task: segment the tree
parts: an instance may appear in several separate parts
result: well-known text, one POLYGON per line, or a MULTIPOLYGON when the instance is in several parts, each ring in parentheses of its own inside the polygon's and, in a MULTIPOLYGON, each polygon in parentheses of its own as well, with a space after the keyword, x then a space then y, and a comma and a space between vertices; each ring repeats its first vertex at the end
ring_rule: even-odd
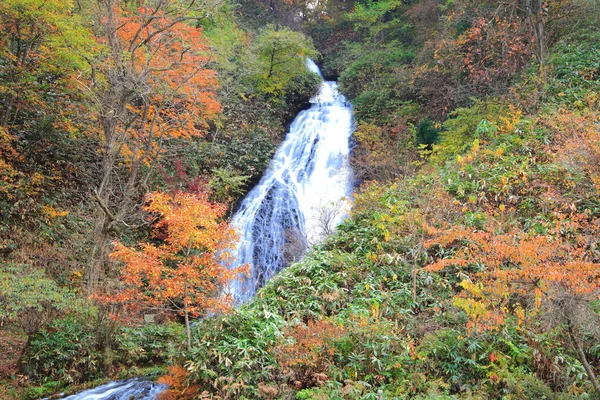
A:
POLYGON ((224 311, 230 306, 233 300, 232 296, 223 292, 228 283, 246 270, 245 266, 230 270, 226 265, 230 259, 229 249, 233 247, 235 236, 234 231, 225 223, 220 220, 228 209, 225 205, 209 203, 207 194, 193 194, 180 192, 172 195, 155 191, 148 196, 148 202, 144 209, 156 216, 158 220, 154 225, 156 239, 160 240, 159 244, 143 243, 136 248, 128 247, 116 241, 111 257, 123 263, 120 276, 121 286, 117 293, 110 293, 103 297, 104 301, 130 307, 154 308, 172 313, 182 314, 185 320, 188 350, 191 346, 190 317, 204 315, 208 312, 224 311))
POLYGON ((456 40, 464 55, 462 70, 466 72, 476 91, 486 93, 498 91, 507 87, 511 82, 523 69, 531 57, 530 37, 526 25, 517 18, 512 16, 502 17, 485 15, 476 19, 468 30, 456 40))
POLYGON ((590 301, 600 297, 600 256, 595 249, 598 221, 587 214, 555 212, 555 226, 546 235, 528 234, 519 230, 500 232, 491 226, 481 230, 473 230, 455 226, 447 230, 429 229, 436 236, 428 242, 428 248, 433 249, 437 246, 454 252, 451 257, 436 259, 425 268, 429 271, 439 271, 450 266, 479 266, 483 271, 474 273, 471 277, 460 284, 463 290, 455 299, 455 305, 465 310, 469 318, 469 327, 475 331, 494 329, 504 324, 508 316, 513 315, 522 323, 528 318, 541 316, 552 317, 555 326, 566 326, 568 335, 595 389, 600 393, 600 387, 588 362, 578 335, 586 320, 598 321, 598 317, 590 308, 590 301))
POLYGON ((138 1, 135 8, 128 2, 116 0, 97 0, 96 38, 104 47, 103 57, 90 60, 92 71, 88 91, 96 106, 95 116, 101 128, 98 134, 103 143, 102 150, 101 183, 92 190, 100 211, 94 234, 94 243, 86 273, 88 291, 93 292, 98 283, 112 233, 124 227, 134 227, 139 206, 136 201, 146 190, 150 173, 163 152, 166 141, 170 138, 190 138, 202 136, 210 121, 216 117, 220 110, 214 91, 218 84, 215 72, 206 68, 209 60, 198 23, 210 9, 206 4, 193 1, 138 1), (115 184, 117 178, 122 184, 115 184))
POLYGON ((74 105, 78 95, 74 77, 75 73, 85 65, 84 58, 94 53, 95 47, 91 34, 85 27, 81 16, 75 13, 74 1, 42 0, 8 0, 0 2, 0 211, 8 225, 10 220, 18 218, 22 221, 29 212, 39 211, 41 196, 65 174, 65 163, 56 162, 59 157, 47 150, 58 142, 56 138, 73 140, 79 131, 74 116, 82 105, 74 105))
MULTIPOLYGON (((48 107, 61 98, 54 91, 62 91, 66 79, 70 79, 70 73, 83 66, 85 57, 90 55, 94 48, 90 33, 84 28, 81 18, 73 12, 74 6, 73 1, 43 0, 5 0, 0 5, 0 126, 7 128, 23 121, 23 113, 47 111, 48 107)), ((62 115, 59 107, 52 110, 58 115, 62 115)))
POLYGON ((306 37, 301 33, 292 31, 286 28, 276 28, 273 26, 268 26, 262 30, 256 39, 253 45, 255 52, 258 56, 257 66, 258 72, 256 76, 257 84, 259 90, 264 93, 276 95, 281 94, 284 88, 295 76, 308 71, 306 64, 306 59, 316 57, 318 54, 311 40, 306 37))
POLYGON ((518 0, 517 2, 522 10, 524 11, 533 34, 535 54, 538 63, 541 78, 545 80, 545 73, 546 55, 549 39, 548 26, 553 22, 567 17, 579 7, 575 1, 571 0, 550 0, 546 1, 540 0, 518 0))

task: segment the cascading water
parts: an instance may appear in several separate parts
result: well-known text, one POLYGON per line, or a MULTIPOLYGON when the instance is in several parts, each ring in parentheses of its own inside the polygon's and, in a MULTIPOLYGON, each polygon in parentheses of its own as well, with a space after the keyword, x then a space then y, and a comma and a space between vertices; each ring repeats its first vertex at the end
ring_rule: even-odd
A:
POLYGON ((73 395, 64 398, 64 400, 153 400, 157 398, 159 393, 165 390, 166 386, 154 383, 150 381, 135 379, 125 381, 113 382, 73 395))
MULTIPOLYGON (((256 290, 291 261, 289 254, 297 253, 305 245, 317 242, 345 218, 348 198, 352 191, 351 172, 348 160, 353 125, 351 108, 344 97, 337 91, 337 82, 322 81, 318 95, 311 99, 312 107, 298 114, 291 126, 290 130, 260 182, 244 199, 239 210, 233 217, 233 223, 240 235, 240 242, 234 254, 238 265, 247 264, 251 265, 251 277, 233 283, 230 290, 239 302, 251 298, 256 290)), ((308 68, 323 77, 315 63, 309 59, 308 68)))
MULTIPOLYGON (((249 263, 252 267, 252 274, 248 279, 234 282, 231 289, 238 301, 246 300, 279 270, 285 267, 288 261, 285 256, 286 246, 293 242, 302 247, 302 243, 315 243, 336 226, 345 216, 347 201, 352 189, 351 172, 348 161, 350 136, 353 128, 351 109, 342 95, 338 93, 336 82, 323 81, 318 94, 311 101, 311 108, 300 113, 293 122, 286 138, 276 153, 270 166, 258 185, 247 195, 233 219, 233 224, 240 232, 240 242, 235 254, 239 265, 249 263)), ((70 400, 154 400, 165 387, 149 381, 133 379, 127 381, 113 382, 64 398, 70 400)), ((322 75, 314 62, 308 61, 309 70, 322 75)))

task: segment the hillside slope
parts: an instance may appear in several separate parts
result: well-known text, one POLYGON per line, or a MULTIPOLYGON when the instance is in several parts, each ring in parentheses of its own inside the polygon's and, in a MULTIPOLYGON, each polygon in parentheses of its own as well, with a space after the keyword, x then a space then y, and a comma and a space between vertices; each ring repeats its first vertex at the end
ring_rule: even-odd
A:
POLYGON ((357 193, 351 218, 326 243, 313 249, 304 260, 278 275, 259 292, 254 300, 227 316, 203 322, 194 332, 194 347, 184 364, 196 394, 205 391, 221 398, 375 399, 380 389, 384 398, 447 399, 576 399, 597 397, 597 380, 592 373, 600 368, 598 297, 600 293, 600 123, 598 107, 598 32, 584 29, 559 41, 550 51, 551 69, 534 111, 521 108, 516 100, 540 90, 536 83, 523 82, 513 88, 514 97, 482 99, 452 112, 441 127, 439 143, 422 148, 417 172, 390 183, 365 183, 357 193))

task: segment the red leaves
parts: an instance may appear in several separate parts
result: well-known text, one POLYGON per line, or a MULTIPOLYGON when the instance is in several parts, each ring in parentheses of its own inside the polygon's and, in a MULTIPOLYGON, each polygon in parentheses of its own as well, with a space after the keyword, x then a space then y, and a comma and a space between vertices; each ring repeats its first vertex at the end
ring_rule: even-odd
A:
POLYGON ((531 35, 527 31, 527 25, 522 21, 497 16, 489 19, 479 17, 470 29, 458 38, 457 42, 464 53, 463 70, 467 72, 475 85, 480 90, 486 90, 499 81, 510 80, 519 73, 532 56, 533 52, 531 35))

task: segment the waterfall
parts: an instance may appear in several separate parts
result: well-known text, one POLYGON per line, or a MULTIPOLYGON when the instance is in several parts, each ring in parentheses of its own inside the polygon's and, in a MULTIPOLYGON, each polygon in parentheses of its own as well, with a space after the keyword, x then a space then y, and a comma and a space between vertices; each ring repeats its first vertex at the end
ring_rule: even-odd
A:
MULTIPOLYGON (((251 298, 256 290, 294 258, 294 252, 288 248, 296 246, 298 255, 309 245, 316 243, 333 230, 345 217, 352 188, 350 167, 348 162, 350 137, 353 127, 351 109, 346 100, 337 90, 337 83, 322 81, 318 95, 311 99, 312 106, 298 115, 291 125, 290 130, 260 182, 244 199, 239 210, 233 217, 233 224, 239 231, 241 240, 234 252, 238 265, 249 263, 252 268, 252 275, 247 279, 233 283, 230 289, 239 302, 251 298), (286 259, 286 246, 288 255, 292 253, 291 259, 286 259)), ((70 400, 154 400, 165 387, 146 380, 133 379, 126 381, 113 382, 64 398, 70 400)), ((319 69, 314 62, 308 61, 309 69, 321 76, 319 69)))
MULTIPOLYGON (((322 81, 317 95, 310 100, 312 107, 299 113, 291 125, 290 130, 258 185, 244 198, 238 211, 231 222, 240 235, 238 247, 233 251, 237 265, 248 264, 252 267, 250 278, 235 281, 229 289, 238 301, 247 300, 277 272, 299 256, 307 246, 318 242, 345 218, 352 188, 351 171, 349 164, 350 138, 353 128, 352 111, 345 98, 338 91, 336 82, 322 81)), ((322 77, 319 69, 313 61, 309 59, 308 68, 322 77)))

